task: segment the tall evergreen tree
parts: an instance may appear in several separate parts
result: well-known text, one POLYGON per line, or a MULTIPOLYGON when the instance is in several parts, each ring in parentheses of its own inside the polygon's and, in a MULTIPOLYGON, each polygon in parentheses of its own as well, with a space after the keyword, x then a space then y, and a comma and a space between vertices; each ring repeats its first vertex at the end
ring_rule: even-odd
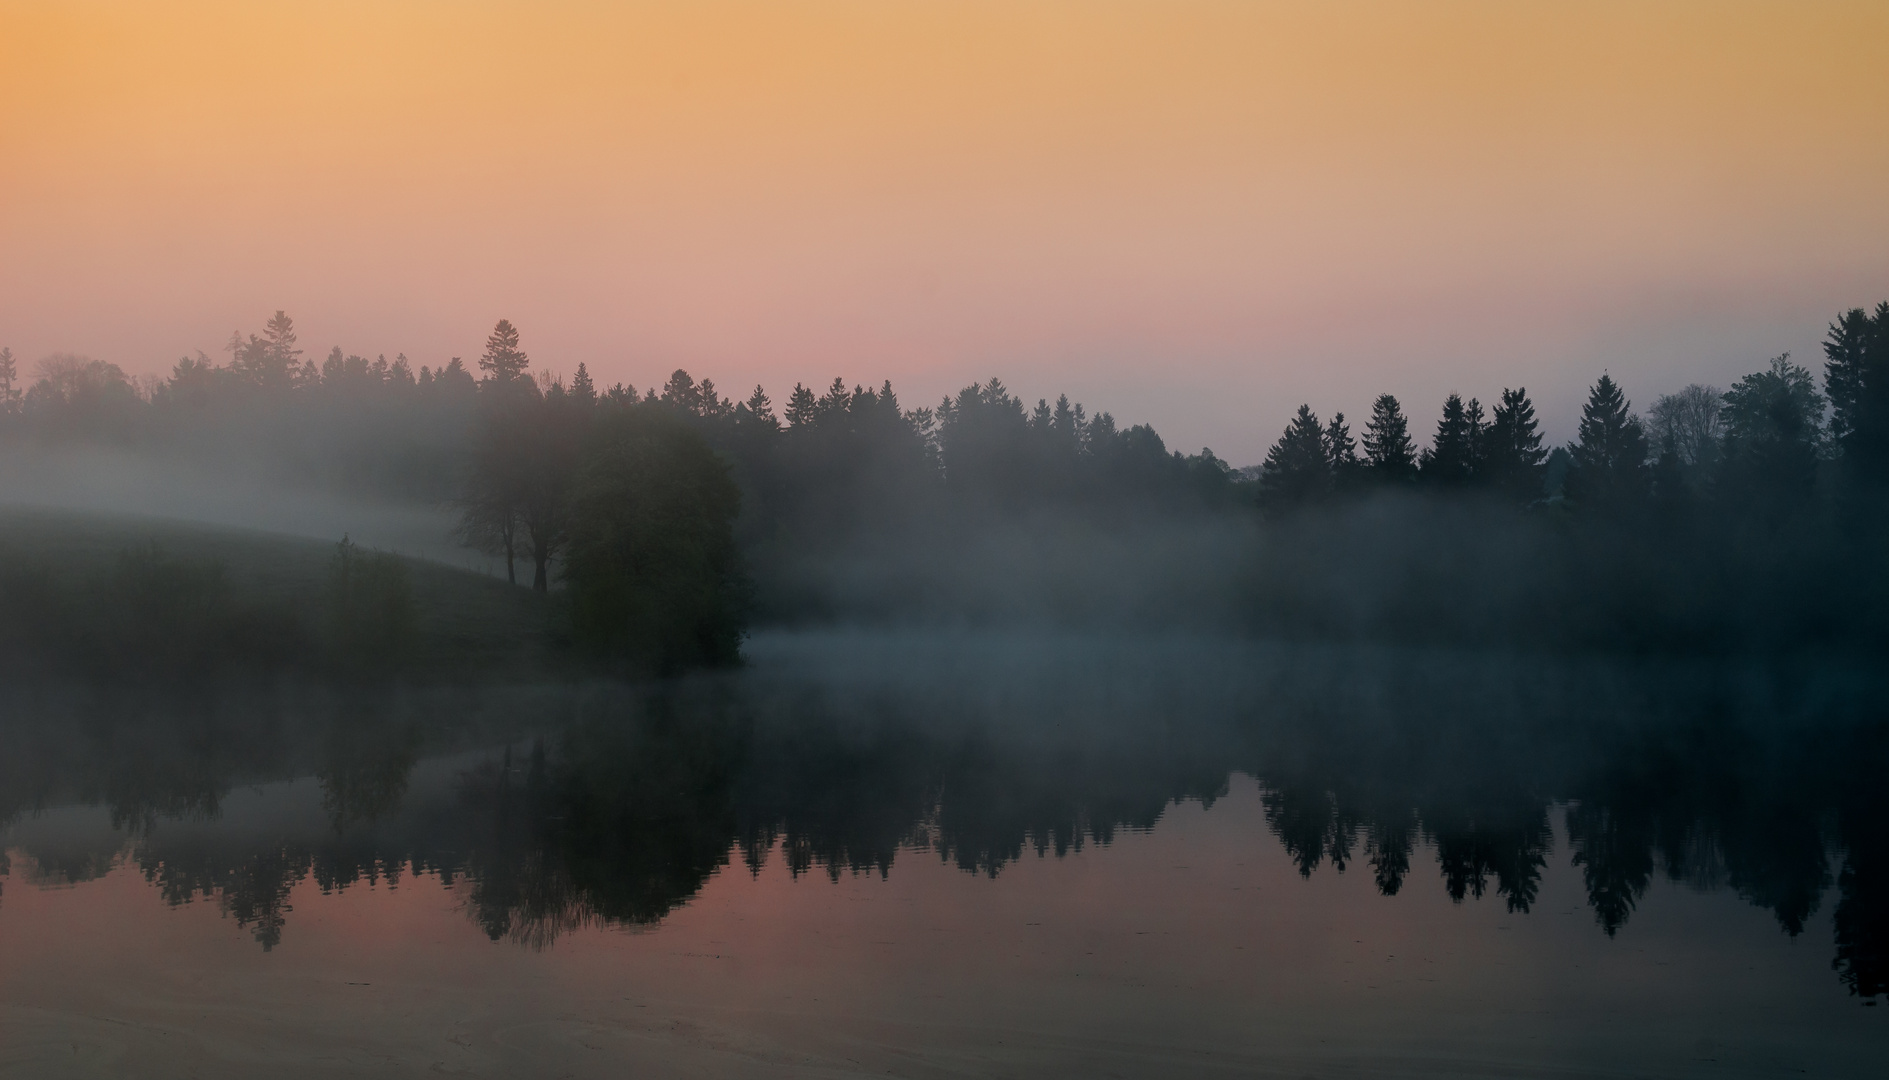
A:
POLYGON ((580 362, 576 370, 569 392, 573 400, 586 406, 595 404, 598 396, 593 379, 584 363, 580 362))
POLYGON ((1859 308, 1847 312, 1831 325, 1824 347, 1826 358, 1826 386, 1833 414, 1830 429, 1842 456, 1848 482, 1875 489, 1889 486, 1889 301, 1884 301, 1871 313, 1859 308))
POLYGON ((811 390, 797 382, 785 410, 785 418, 789 428, 800 429, 811 425, 818 412, 818 402, 811 390))
POLYGON ((1487 481, 1486 469, 1488 452, 1488 431, 1489 425, 1479 399, 1471 398, 1465 407, 1464 419, 1467 430, 1469 449, 1469 470, 1472 483, 1480 485, 1487 481))
POLYGON ((1363 441, 1366 468, 1371 477, 1379 482, 1402 484, 1414 479, 1417 474, 1416 450, 1408 432, 1408 423, 1396 398, 1389 394, 1382 394, 1374 401, 1371 417, 1366 426, 1363 441))
POLYGON ((746 416, 740 418, 752 421, 766 428, 778 431, 780 422, 773 410, 771 401, 761 385, 757 384, 749 399, 745 403, 746 416))
POLYGON ((1568 448, 1573 462, 1567 478, 1568 495, 1576 501, 1596 506, 1624 507, 1645 501, 1651 491, 1648 442, 1639 419, 1631 414, 1630 404, 1619 387, 1605 372, 1591 391, 1579 425, 1579 439, 1568 448))
POLYGON ((1270 507, 1289 507, 1314 501, 1328 492, 1331 486, 1332 472, 1324 428, 1307 404, 1302 404, 1280 438, 1271 448, 1263 465, 1259 481, 1261 501, 1270 507))
POLYGON ((1354 480, 1361 466, 1357 453, 1357 443, 1353 437, 1342 412, 1334 414, 1324 430, 1323 443, 1332 483, 1335 488, 1349 486, 1354 480))
POLYGON ((1419 463, 1420 476, 1426 483, 1441 487, 1460 487, 1468 485, 1472 478, 1479 432, 1470 425, 1465 404, 1459 394, 1451 393, 1446 398, 1433 445, 1422 453, 1419 463))
POLYGON ((1543 495, 1544 465, 1548 455, 1543 448, 1534 408, 1524 388, 1503 390, 1483 440, 1483 471, 1489 486, 1509 497, 1522 501, 1531 501, 1543 495))
POLYGON ((500 319, 488 339, 484 352, 478 362, 479 369, 486 373, 486 381, 502 384, 513 384, 523 379, 529 366, 527 354, 521 350, 519 331, 507 319, 500 319))

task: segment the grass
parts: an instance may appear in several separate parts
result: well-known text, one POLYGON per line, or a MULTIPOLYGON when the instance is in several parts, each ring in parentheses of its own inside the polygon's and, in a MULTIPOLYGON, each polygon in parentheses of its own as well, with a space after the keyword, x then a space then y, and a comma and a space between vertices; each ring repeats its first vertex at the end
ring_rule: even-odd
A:
MULTIPOLYGON (((0 508, 0 581, 29 579, 58 596, 77 596, 112 578, 129 552, 154 547, 166 558, 189 564, 219 564, 232 599, 248 608, 284 613, 314 640, 323 633, 331 606, 332 573, 339 537, 333 542, 163 519, 80 512, 0 508)), ((480 574, 418 559, 404 559, 412 600, 411 642, 405 669, 441 675, 499 677, 540 672, 560 662, 550 631, 552 599, 480 574)))

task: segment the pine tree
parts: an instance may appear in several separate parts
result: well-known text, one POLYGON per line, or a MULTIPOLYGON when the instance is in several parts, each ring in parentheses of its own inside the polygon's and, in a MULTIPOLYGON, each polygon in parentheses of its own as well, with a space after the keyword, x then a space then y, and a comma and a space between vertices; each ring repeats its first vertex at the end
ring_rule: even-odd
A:
POLYGON ((1432 447, 1424 450, 1419 462, 1420 477, 1427 483, 1444 487, 1464 487, 1471 481, 1475 450, 1475 435, 1469 422, 1465 405, 1459 394, 1452 393, 1447 396, 1432 447))
POLYGON ((520 348, 520 333, 507 319, 500 319, 486 342, 485 352, 478 361, 479 369, 486 373, 486 381, 503 384, 514 383, 523 378, 530 364, 527 355, 520 348))
POLYGON ((1417 471, 1415 448, 1408 434, 1408 423, 1396 398, 1388 393, 1374 400, 1371 420, 1366 425, 1363 441, 1366 468, 1371 476, 1379 482, 1404 483, 1415 478, 1417 471))
POLYGON ((1324 429, 1308 405, 1302 404, 1280 438, 1269 451, 1259 478, 1261 503, 1275 507, 1289 507, 1317 500, 1330 490, 1332 473, 1324 429))
POLYGON ((1568 494, 1574 501, 1604 507, 1625 507, 1644 502, 1650 493, 1649 447, 1642 426, 1620 388, 1605 373, 1592 389, 1580 421, 1578 442, 1568 447, 1573 462, 1567 480, 1568 494))
POLYGON ((774 413, 771 401, 761 385, 757 384, 753 392, 745 404, 748 419, 766 428, 776 430, 780 429, 780 422, 774 413))
POLYGON ((597 400, 597 393, 594 382, 584 363, 580 362, 576 370, 569 392, 573 400, 585 406, 594 405, 597 400))
POLYGON ((812 423, 817 413, 818 403, 812 392, 798 382, 790 396, 785 415, 788 426, 795 429, 806 427, 812 423))
POLYGON ((1357 453, 1357 445, 1345 420, 1344 414, 1340 412, 1335 414, 1324 430, 1323 441, 1326 458, 1334 487, 1343 487, 1353 481, 1361 465, 1357 453))
POLYGON ((1512 390, 1504 389, 1483 440, 1483 471, 1488 485, 1507 496, 1522 501, 1531 501, 1543 496, 1544 464, 1548 454, 1543 448, 1534 409, 1524 387, 1512 390))
POLYGON ((1470 482, 1480 486, 1486 482, 1486 470, 1488 450, 1488 433, 1489 425, 1479 399, 1471 398, 1465 407, 1464 416, 1467 436, 1470 482))
POLYGON ((1889 301, 1884 301, 1871 314, 1860 307, 1847 312, 1831 325, 1824 347, 1826 358, 1826 387, 1833 412, 1829 430, 1842 454, 1844 471, 1849 482, 1874 488, 1889 483, 1889 301))

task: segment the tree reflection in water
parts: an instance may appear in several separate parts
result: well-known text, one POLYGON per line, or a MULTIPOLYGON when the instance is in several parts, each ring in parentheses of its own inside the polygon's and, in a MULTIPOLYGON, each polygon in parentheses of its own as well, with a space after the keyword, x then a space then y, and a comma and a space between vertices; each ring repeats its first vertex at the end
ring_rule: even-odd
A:
POLYGON ((171 904, 214 901, 268 949, 283 939, 295 886, 311 879, 324 892, 427 874, 462 889, 470 915, 489 936, 543 947, 577 926, 655 924, 736 860, 756 874, 775 850, 794 874, 890 874, 896 859, 924 851, 965 871, 993 877, 1024 856, 1057 857, 1155 824, 1176 800, 1213 804, 1237 772, 1258 778, 1266 823, 1301 875, 1361 865, 1387 897, 1423 881, 1418 850, 1427 847, 1443 890, 1458 903, 1495 896, 1516 914, 1532 910, 1560 828, 1600 931, 1617 934, 1655 879, 1734 891, 1797 936, 1834 887, 1835 973, 1857 996, 1889 993, 1889 797, 1881 784, 1889 743, 1873 683, 1799 677, 1792 693, 1733 691, 1715 673, 1565 671, 1548 681, 1497 678, 1514 663, 1408 656, 1361 691, 1355 674, 1276 655, 1245 676, 1194 694, 1157 678, 1101 693, 1088 663, 1080 689, 1053 680, 996 706, 972 684, 902 693, 819 678, 752 673, 641 690, 602 687, 510 693, 305 695, 223 692, 131 701, 49 690, 11 699, 0 719, 15 754, 0 765, 0 817, 18 821, 41 808, 80 802, 109 808, 118 848, 81 851, 23 842, 39 880, 82 881, 127 858, 171 904), (320 789, 320 827, 180 828, 218 819, 233 787, 313 774, 320 789), (431 759, 448 782, 411 787, 431 759), (505 717, 531 717, 525 737, 505 717))

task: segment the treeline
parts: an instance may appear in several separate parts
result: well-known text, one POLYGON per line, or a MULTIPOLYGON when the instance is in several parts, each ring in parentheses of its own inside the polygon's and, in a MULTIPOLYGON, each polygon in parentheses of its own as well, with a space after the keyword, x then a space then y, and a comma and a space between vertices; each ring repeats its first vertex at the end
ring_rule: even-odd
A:
POLYGON ((0 399, 14 437, 78 437, 224 458, 264 458, 289 477, 452 505, 465 543, 504 559, 510 579, 542 591, 567 584, 573 640, 665 668, 733 660, 746 620, 1046 617, 1054 621, 1187 622, 1259 633, 1623 648, 1780 648, 1885 638, 1885 574, 1869 554, 1884 532, 1889 493, 1889 306, 1842 314, 1829 329, 1822 380, 1784 355, 1725 390, 1697 385, 1657 399, 1642 416, 1610 375, 1594 383, 1572 443, 1549 448, 1525 388, 1502 389, 1491 406, 1451 393, 1425 446, 1396 397, 1380 395, 1361 428, 1301 406, 1260 466, 1238 471, 1211 452, 1171 452, 1157 433, 1060 398, 1029 405, 993 378, 927 407, 905 408, 890 384, 793 388, 778 404, 759 386, 739 401, 679 370, 660 387, 599 386, 581 363, 569 380, 533 369, 516 327, 501 320, 477 360, 433 367, 332 351, 319 363, 302 354, 291 319, 279 311, 260 334, 231 338, 228 363, 187 357, 167 379, 139 386, 109 363, 51 356, 25 388, 10 354, 0 369, 0 399))

